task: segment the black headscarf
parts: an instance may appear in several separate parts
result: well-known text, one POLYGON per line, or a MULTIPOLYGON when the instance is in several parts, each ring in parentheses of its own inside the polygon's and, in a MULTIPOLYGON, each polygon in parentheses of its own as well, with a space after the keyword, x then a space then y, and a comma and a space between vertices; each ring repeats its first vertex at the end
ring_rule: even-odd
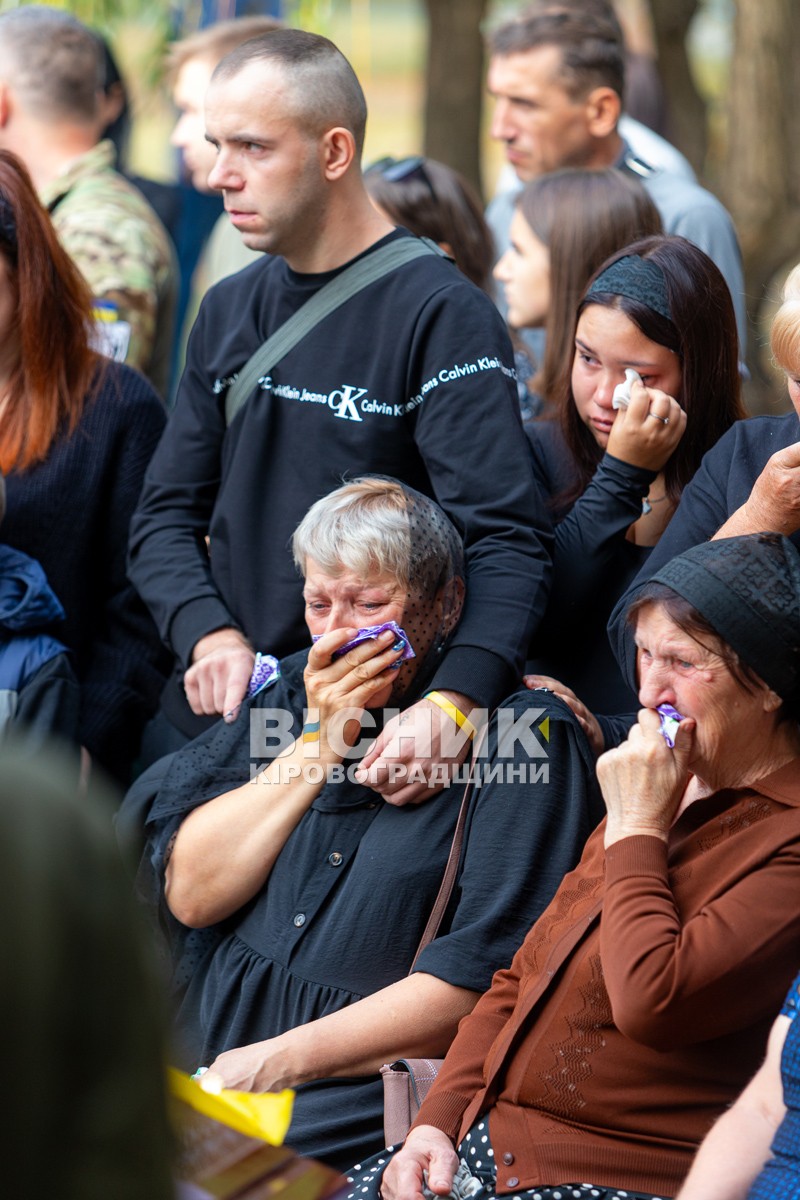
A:
POLYGON ((673 559, 655 574, 650 582, 666 585, 692 605, 742 661, 784 700, 796 700, 800 695, 800 555, 788 537, 773 533, 758 533, 700 543, 673 559))

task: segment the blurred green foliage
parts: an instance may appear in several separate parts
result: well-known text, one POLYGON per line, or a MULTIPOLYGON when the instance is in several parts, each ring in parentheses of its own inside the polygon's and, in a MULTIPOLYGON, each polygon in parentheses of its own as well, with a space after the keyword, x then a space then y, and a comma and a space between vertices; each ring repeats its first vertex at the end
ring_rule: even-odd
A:
MULTIPOLYGON (((112 33, 120 23, 133 20, 145 22, 153 27, 162 24, 169 25, 172 18, 172 6, 162 0, 49 0, 48 7, 63 9, 70 12, 83 22, 105 33, 112 33)), ((26 3, 17 3, 12 0, 0 0, 0 12, 28 6, 26 3)))

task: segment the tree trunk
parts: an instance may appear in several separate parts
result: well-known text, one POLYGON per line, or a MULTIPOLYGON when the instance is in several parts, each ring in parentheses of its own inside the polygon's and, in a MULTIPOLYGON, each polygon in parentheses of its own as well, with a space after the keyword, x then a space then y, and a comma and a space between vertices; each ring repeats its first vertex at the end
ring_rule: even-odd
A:
MULTIPOLYGON (((794 0, 737 0, 734 49, 728 97, 728 144, 723 182, 723 196, 734 218, 743 252, 746 286, 751 318, 756 321, 770 281, 779 269, 800 259, 800 164, 796 150, 800 144, 800 115, 794 101, 800 81, 796 49, 800 41, 800 9, 794 0)), ((752 345, 749 360, 756 383, 767 384, 765 364, 759 361, 756 345, 752 345)))
POLYGON ((698 0, 651 0, 651 9, 657 44, 659 69, 667 94, 673 142, 687 157, 699 176, 703 174, 707 144, 706 121, 706 106, 695 85, 691 71, 686 48, 686 37, 690 22, 698 7, 698 0))
POLYGON ((428 44, 424 122, 424 150, 426 155, 446 163, 459 171, 481 192, 480 147, 483 82, 483 44, 481 26, 488 0, 426 0, 428 19, 428 44))
POLYGON ((800 30, 800 13, 793 0, 738 0, 734 49, 728 99, 728 146, 723 190, 738 229, 747 267, 770 275, 791 253, 800 254, 797 223, 800 182, 797 148, 800 143, 800 120, 793 98, 800 74, 796 62, 796 48, 800 30))

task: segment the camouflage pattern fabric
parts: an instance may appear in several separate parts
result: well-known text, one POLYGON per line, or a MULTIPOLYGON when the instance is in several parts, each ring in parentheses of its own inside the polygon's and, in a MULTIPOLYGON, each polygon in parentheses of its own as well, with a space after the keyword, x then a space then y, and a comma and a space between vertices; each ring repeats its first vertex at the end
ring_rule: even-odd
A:
POLYGON ((114 169, 115 153, 112 141, 104 140, 73 162, 69 168, 40 191, 40 198, 50 211, 58 236, 90 285, 97 305, 99 349, 142 370, 164 397, 167 390, 177 284, 177 265, 172 244, 161 222, 140 192, 114 169))

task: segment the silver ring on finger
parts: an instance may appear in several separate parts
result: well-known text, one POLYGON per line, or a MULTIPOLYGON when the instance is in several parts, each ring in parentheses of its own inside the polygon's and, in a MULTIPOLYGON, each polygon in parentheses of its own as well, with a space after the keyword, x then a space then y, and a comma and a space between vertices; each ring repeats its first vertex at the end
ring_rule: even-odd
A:
POLYGON ((669 424, 669 417, 663 417, 656 413, 650 410, 647 415, 656 419, 666 426, 669 424))

